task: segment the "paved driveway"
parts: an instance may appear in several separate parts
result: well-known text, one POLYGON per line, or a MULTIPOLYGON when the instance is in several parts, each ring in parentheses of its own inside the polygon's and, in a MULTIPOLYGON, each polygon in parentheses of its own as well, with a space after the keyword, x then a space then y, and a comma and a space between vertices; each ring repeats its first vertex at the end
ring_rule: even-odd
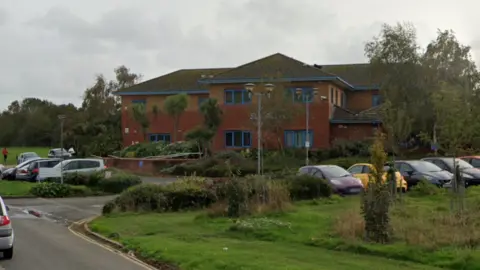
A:
POLYGON ((13 260, 0 260, 0 269, 15 270, 134 270, 146 269, 146 268, 98 245, 82 238, 70 232, 66 224, 70 222, 86 218, 101 212, 101 205, 113 197, 97 197, 93 198, 78 198, 49 200, 45 199, 23 199, 5 200, 9 206, 16 239, 13 260), (28 214, 26 210, 35 210, 44 214, 39 218, 28 214))

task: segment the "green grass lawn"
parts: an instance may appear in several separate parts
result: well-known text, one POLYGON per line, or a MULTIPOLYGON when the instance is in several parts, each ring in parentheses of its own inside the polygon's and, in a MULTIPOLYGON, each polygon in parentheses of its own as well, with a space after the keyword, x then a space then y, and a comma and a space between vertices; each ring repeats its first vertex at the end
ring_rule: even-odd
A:
MULTIPOLYGON (((40 157, 47 157, 50 148, 46 147, 6 147, 9 152, 9 153, 6 166, 7 165, 16 165, 16 157, 22 153, 27 152, 33 152, 37 153, 40 157)), ((2 165, 3 163, 3 156, 2 156, 0 161, 2 165)), ((3 149, 3 145, 1 148, 3 149)))
MULTIPOLYGON (((291 270, 310 269, 355 270, 434 269, 440 268, 419 263, 393 259, 386 254, 370 252, 372 254, 362 254, 361 244, 343 242, 339 236, 335 236, 333 226, 337 226, 337 218, 347 210, 359 208, 359 199, 354 197, 345 199, 337 198, 329 200, 297 203, 292 210, 285 213, 239 219, 235 222, 225 218, 210 218, 203 212, 165 213, 166 214, 138 213, 130 213, 116 214, 96 219, 90 225, 93 230, 119 241, 131 249, 139 251, 145 257, 178 265, 182 269, 232 269, 273 270, 286 269, 291 270), (334 249, 344 249, 339 251, 334 249)), ((392 244, 385 249, 401 249, 392 244)))
POLYGON ((25 182, 17 181, 10 181, 0 180, 0 196, 23 196, 30 195, 29 190, 36 184, 34 183, 25 182))

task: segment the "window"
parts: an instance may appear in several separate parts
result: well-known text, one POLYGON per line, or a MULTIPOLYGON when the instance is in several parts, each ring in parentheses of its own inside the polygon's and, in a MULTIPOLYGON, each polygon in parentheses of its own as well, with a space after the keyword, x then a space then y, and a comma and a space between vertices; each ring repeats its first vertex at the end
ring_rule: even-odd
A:
POLYGON ((98 161, 85 160, 81 160, 79 165, 80 169, 84 169, 99 168, 100 166, 100 162, 98 161))
POLYGON ((247 91, 245 90, 225 90, 225 99, 224 103, 227 104, 231 105, 238 104, 246 104, 251 102, 251 98, 249 96, 247 91))
POLYGON ((228 147, 250 147, 251 145, 251 135, 250 131, 226 131, 225 134, 225 146, 228 147))
POLYGON ((380 95, 376 94, 374 95, 372 95, 372 107, 375 106, 377 106, 381 104, 381 99, 380 95))
POLYGON ((336 103, 334 101, 334 89, 332 86, 330 89, 330 100, 332 104, 336 103))
POLYGON ((72 161, 70 162, 64 166, 63 170, 75 170, 79 169, 79 162, 77 161, 72 161))
POLYGON ((477 159, 475 158, 471 160, 471 162, 472 166, 476 168, 480 168, 480 159, 477 159))
POLYGON ((347 101, 347 97, 345 93, 342 93, 342 107, 345 108, 346 106, 347 101))
POLYGON ((313 176, 317 178, 325 178, 322 172, 320 171, 322 170, 317 169, 313 172, 313 176))
POLYGON ((300 88, 302 89, 302 93, 301 94, 297 94, 297 89, 299 88, 293 88, 289 89, 289 95, 293 98, 291 99, 295 102, 303 103, 312 102, 313 98, 313 89, 311 88, 300 88))
MULTIPOLYGON (((297 148, 301 148, 306 147, 306 131, 304 130, 289 130, 291 131, 286 131, 284 132, 285 142, 284 142, 286 147, 297 148)), ((310 144, 310 148, 313 144, 313 132, 309 130, 308 135, 308 140, 310 144)))
POLYGON ((303 167, 299 169, 299 173, 297 173, 301 175, 308 174, 310 173, 310 167, 303 167))
POLYGON ((202 104, 208 100, 210 98, 204 97, 199 97, 198 100, 198 108, 200 109, 202 104))
POLYGON ((132 100, 132 104, 146 104, 146 100, 132 100))
POLYGON ((161 142, 170 143, 171 139, 171 138, 170 134, 150 134, 150 141, 153 142, 161 142))
POLYGON ((336 89, 334 92, 334 102, 332 102, 336 105, 338 105, 338 92, 336 89))
POLYGON ((359 165, 351 167, 348 171, 352 174, 361 174, 363 170, 363 166, 359 165))

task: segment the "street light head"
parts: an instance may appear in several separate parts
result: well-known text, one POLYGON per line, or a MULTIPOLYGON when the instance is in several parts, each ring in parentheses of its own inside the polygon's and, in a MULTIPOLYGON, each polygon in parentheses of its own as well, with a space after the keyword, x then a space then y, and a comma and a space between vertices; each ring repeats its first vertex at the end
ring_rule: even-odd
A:
POLYGON ((250 92, 254 92, 253 91, 255 87, 255 84, 251 83, 248 83, 244 85, 245 89, 250 92))
POLYGON ((274 85, 269 83, 267 84, 265 84, 265 88, 267 92, 267 94, 271 93, 273 91, 274 87, 274 85))
POLYGON ((303 89, 301 88, 297 88, 296 87, 295 92, 297 96, 301 96, 303 91, 303 89))

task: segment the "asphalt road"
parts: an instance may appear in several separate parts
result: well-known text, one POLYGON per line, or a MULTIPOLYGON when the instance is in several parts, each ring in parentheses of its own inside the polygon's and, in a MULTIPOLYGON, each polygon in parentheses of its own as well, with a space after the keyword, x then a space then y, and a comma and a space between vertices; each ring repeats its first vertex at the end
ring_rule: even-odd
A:
POLYGON ((70 232, 67 226, 70 222, 86 218, 100 213, 102 205, 113 197, 98 197, 94 198, 76 198, 51 200, 43 199, 23 199, 5 200, 9 207, 16 238, 15 243, 14 256, 12 260, 0 260, 0 269, 13 270, 27 270, 31 269, 42 270, 140 270, 145 268, 115 253, 86 240, 70 232), (28 214, 26 210, 34 210, 43 214, 40 218, 28 214))

